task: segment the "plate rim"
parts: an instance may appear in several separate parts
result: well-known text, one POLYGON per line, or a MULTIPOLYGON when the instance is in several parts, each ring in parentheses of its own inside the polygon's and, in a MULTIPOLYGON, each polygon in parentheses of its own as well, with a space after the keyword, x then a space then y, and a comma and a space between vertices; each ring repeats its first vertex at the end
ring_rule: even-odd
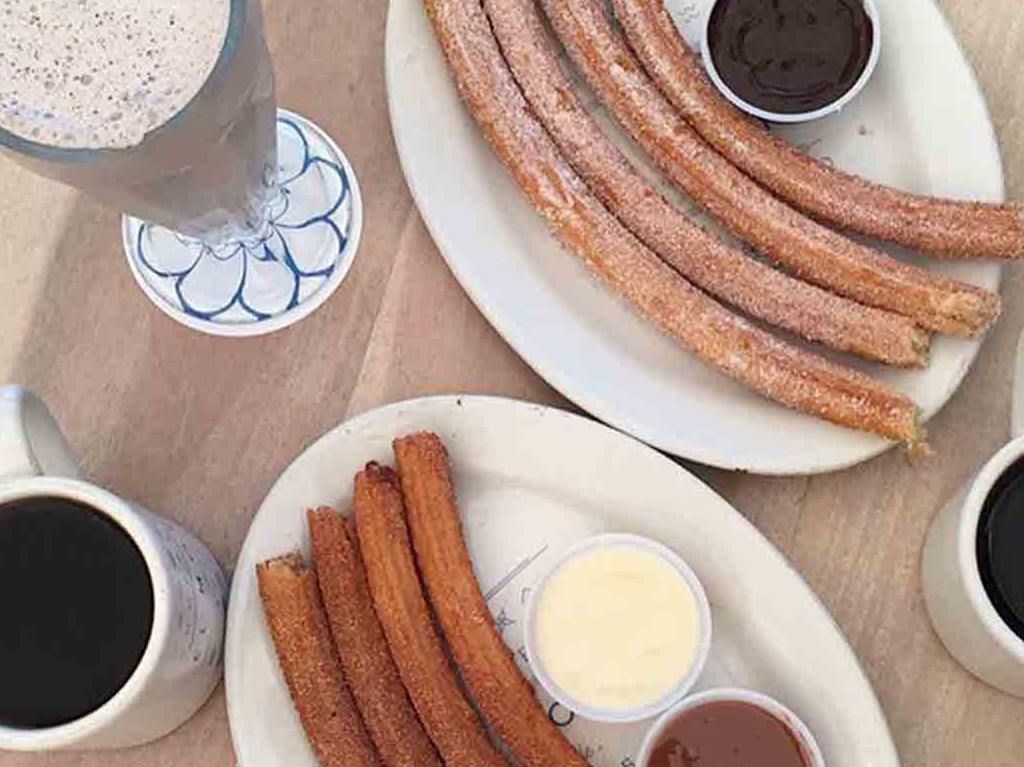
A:
POLYGON ((840 638, 845 662, 849 663, 868 693, 866 703, 880 723, 885 736, 884 741, 893 765, 901 765, 899 754, 887 716, 866 669, 830 610, 788 557, 763 534, 758 527, 712 487, 667 455, 634 437, 588 416, 548 405, 503 396, 471 394, 444 394, 410 398, 372 408, 348 417, 303 448, 279 475, 268 490, 251 520, 232 572, 224 645, 224 688, 229 729, 238 767, 244 767, 242 753, 244 749, 240 742, 236 722, 241 716, 238 710, 237 696, 231 693, 236 684, 233 658, 240 657, 240 644, 246 637, 242 632, 243 595, 249 597, 255 581, 250 567, 241 566, 251 557, 250 550, 256 545, 252 534, 261 517, 272 514, 268 502, 296 468, 312 452, 324 449, 323 445, 346 434, 357 439, 361 427, 401 410, 418 411, 461 409, 469 402, 473 407, 507 409, 517 413, 519 417, 558 419, 574 428, 598 431, 643 455, 645 459, 670 469, 695 489, 728 508, 733 522, 757 539, 777 565, 795 577, 802 590, 840 638))
MULTIPOLYGON (((401 69, 393 32, 396 3, 410 0, 389 0, 385 34, 384 61, 389 118, 401 170, 420 217, 438 251, 462 289, 491 326, 525 364, 561 395, 594 418, 656 449, 686 460, 729 471, 740 471, 776 477, 821 475, 857 466, 901 446, 897 443, 879 440, 871 446, 846 458, 835 460, 817 459, 795 462, 780 456, 769 459, 743 460, 725 451, 707 447, 681 437, 670 439, 653 431, 628 409, 611 404, 591 391, 587 385, 561 370, 556 363, 546 364, 522 352, 528 345, 514 322, 497 322, 495 309, 482 298, 474 280, 468 278, 458 259, 449 256, 449 249, 455 249, 439 231, 434 221, 425 212, 423 181, 409 172, 406 153, 410 151, 408 134, 396 130, 398 108, 394 83, 401 69)), ((999 199, 1006 199, 1005 166, 989 104, 975 69, 945 12, 936 3, 924 2, 938 17, 945 33, 955 45, 970 82, 972 94, 980 103, 985 119, 979 133, 996 163, 999 176, 999 199)), ((961 386, 974 364, 988 333, 976 339, 967 358, 953 370, 934 406, 920 411, 920 420, 923 426, 944 409, 961 386)), ((1003 264, 994 262, 996 271, 993 290, 999 294, 1004 276, 1003 264)))

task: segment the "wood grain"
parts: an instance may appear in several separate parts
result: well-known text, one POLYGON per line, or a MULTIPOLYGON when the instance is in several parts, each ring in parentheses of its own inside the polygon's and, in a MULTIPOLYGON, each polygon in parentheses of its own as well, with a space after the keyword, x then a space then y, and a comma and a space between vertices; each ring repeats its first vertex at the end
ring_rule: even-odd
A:
MULTIPOLYGON (((341 143, 358 171, 366 204, 364 239, 352 271, 338 293, 308 320, 265 339, 225 340, 196 335, 163 316, 137 291, 120 250, 117 213, 0 160, 0 280, 3 316, 0 337, 0 381, 24 383, 40 391, 56 412, 89 477, 190 527, 230 568, 254 511, 279 472, 307 445, 346 416, 389 401, 431 393, 462 391, 500 394, 569 406, 509 350, 462 293, 432 245, 407 192, 390 136, 382 66, 386 3, 367 0, 264 1, 282 104, 315 119, 341 143)), ((960 392, 929 427, 937 457, 916 467, 895 451, 852 470, 817 478, 769 479, 691 467, 755 522, 791 558, 835 616, 863 663, 882 701, 905 764, 911 767, 1011 767, 1024 763, 1024 702, 998 693, 962 671, 942 648, 928 624, 919 588, 918 561, 924 535, 933 513, 1008 436, 1011 359, 1024 316, 1024 268, 1010 267, 1003 290, 1006 312, 960 392)), ((1024 58, 1024 20, 1014 3, 947 0, 943 4, 981 78, 1000 135, 1011 196, 1024 200, 1024 94, 1016 63, 1024 58)), ((233 766, 222 691, 196 717, 166 739, 137 749, 101 754, 0 755, 0 767, 233 766)))

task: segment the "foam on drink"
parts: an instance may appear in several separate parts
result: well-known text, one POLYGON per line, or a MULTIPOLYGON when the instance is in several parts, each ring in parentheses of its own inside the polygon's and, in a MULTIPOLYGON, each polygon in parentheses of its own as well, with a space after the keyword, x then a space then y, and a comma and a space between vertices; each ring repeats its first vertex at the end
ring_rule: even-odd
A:
POLYGON ((194 97, 209 76, 222 50, 230 14, 230 0, 0 0, 0 36, 5 41, 0 49, 0 127, 29 140, 64 148, 124 148, 140 143, 145 134, 173 117, 194 97))

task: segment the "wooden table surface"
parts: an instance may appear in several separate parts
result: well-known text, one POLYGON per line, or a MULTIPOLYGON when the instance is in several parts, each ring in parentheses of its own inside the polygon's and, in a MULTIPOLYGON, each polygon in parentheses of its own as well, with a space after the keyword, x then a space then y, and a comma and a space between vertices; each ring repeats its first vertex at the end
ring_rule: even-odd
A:
MULTIPOLYGON (((351 414, 397 399, 442 392, 492 393, 568 406, 507 347, 465 296, 436 252, 408 193, 390 135, 382 67, 386 5, 382 0, 264 0, 282 104, 316 120, 343 145, 360 177, 366 206, 364 238, 353 269, 336 296, 303 323, 262 340, 223 340, 195 334, 165 317, 137 290, 120 249, 118 213, 0 160, 0 278, 3 318, 0 333, 0 382, 19 382, 38 390, 52 406, 89 477, 188 526, 207 543, 225 566, 231 567, 252 515, 275 478, 304 447, 351 414)), ((1024 318, 1024 270, 1011 266, 1003 289, 1006 311, 962 389, 929 427, 936 457, 914 467, 897 450, 852 470, 815 478, 771 479, 691 467, 745 514, 787 554, 828 606, 866 668, 887 715, 904 764, 913 767, 992 767, 1024 764, 1024 704, 973 679, 950 658, 931 631, 919 589, 919 553, 929 520, 943 501, 1007 438, 1012 355, 1024 318)), ((944 5, 988 96, 1003 150, 1010 196, 1024 200, 1024 91, 1017 64, 1024 56, 1024 21, 1016 2, 945 0, 944 5)), ((98 754, 0 755, 1 767, 232 767, 233 760, 222 689, 192 721, 161 741, 136 749, 98 754)))

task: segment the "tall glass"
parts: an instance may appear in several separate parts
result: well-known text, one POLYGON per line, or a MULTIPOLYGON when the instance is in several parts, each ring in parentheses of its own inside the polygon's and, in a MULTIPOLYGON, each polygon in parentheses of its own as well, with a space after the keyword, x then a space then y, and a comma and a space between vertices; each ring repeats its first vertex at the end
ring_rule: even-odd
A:
POLYGON ((58 148, 27 140, 0 128, 0 143, 19 163, 40 174, 67 183, 127 213, 217 246, 234 237, 257 235, 265 226, 268 207, 276 192, 274 165, 276 156, 275 97, 273 72, 264 34, 261 7, 258 0, 232 0, 224 44, 211 75, 195 97, 177 115, 148 134, 139 145, 122 149, 76 149, 58 148))
MULTIPOLYGON (((321 303, 345 274, 360 226, 358 189, 349 164, 333 142, 313 124, 293 114, 277 113, 273 71, 264 33, 263 15, 259 0, 229 0, 229 20, 222 50, 206 82, 186 106, 133 147, 105 149, 62 148, 31 141, 0 128, 0 151, 38 174, 61 181, 126 212, 125 245, 139 284, 164 312, 198 329, 229 335, 253 335, 293 322, 300 302, 321 303), (282 129, 289 144, 278 155, 278 136, 282 129)), ((302 316, 316 306, 305 306, 302 316)))

